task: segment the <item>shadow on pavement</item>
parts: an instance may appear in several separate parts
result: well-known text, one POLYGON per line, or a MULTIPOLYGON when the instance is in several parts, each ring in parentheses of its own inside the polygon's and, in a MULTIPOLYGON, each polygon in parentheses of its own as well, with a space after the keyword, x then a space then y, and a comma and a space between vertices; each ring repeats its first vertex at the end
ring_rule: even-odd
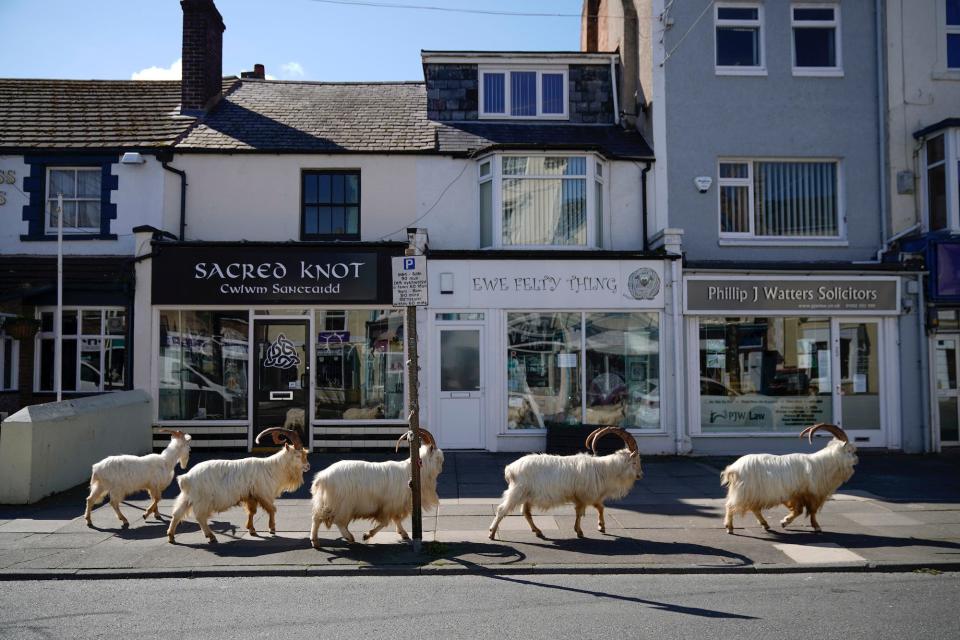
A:
POLYGON ((831 532, 827 531, 818 534, 812 531, 785 531, 772 529, 765 535, 755 535, 736 532, 732 535, 758 540, 783 543, 815 545, 819 543, 831 543, 850 550, 882 548, 886 547, 897 548, 920 546, 950 550, 960 553, 960 543, 943 540, 935 540, 910 537, 895 537, 858 533, 831 532))
POLYGON ((561 539, 532 542, 522 541, 512 541, 512 545, 534 547, 571 553, 578 553, 604 557, 649 555, 658 556, 682 556, 686 555, 709 556, 734 560, 742 566, 754 564, 752 560, 746 556, 730 551, 704 545, 681 542, 666 542, 643 540, 627 537, 609 536, 608 539, 561 539))

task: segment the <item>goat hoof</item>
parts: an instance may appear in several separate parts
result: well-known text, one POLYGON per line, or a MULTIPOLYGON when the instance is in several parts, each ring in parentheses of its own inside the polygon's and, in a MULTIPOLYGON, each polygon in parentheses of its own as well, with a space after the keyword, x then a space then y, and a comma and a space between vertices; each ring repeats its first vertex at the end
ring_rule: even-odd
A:
POLYGON ((814 529, 814 533, 821 534, 822 532, 822 531, 819 527, 814 529))
POLYGON ((93 525, 92 520, 88 519, 85 521, 87 527, 93 528, 93 525))
POLYGON ((585 538, 585 536, 582 532, 578 532, 577 535, 578 538, 581 539, 585 538))
POLYGON ((123 521, 121 525, 121 529, 128 529, 130 526, 129 522, 127 521, 123 521))
POLYGON ((539 538, 542 539, 546 539, 542 531, 536 530, 538 531, 534 531, 534 535, 539 538))
POLYGON ((731 535, 735 533, 734 532, 733 528, 727 528, 726 531, 726 533, 731 535))
POLYGON ((257 531, 253 528, 251 528, 247 530, 249 534, 254 537, 259 537, 259 535, 257 531))
POLYGON ((269 531, 271 535, 276 535, 276 531, 275 528, 271 528, 269 531))
POLYGON ((147 512, 142 515, 142 519, 146 520, 149 516, 149 512, 147 512))
POLYGON ((367 533, 364 533, 362 537, 363 541, 367 541, 372 537, 371 534, 367 533))
POLYGON ((174 536, 168 536, 168 543, 173 544, 175 544, 175 540, 174 536))
POLYGON ((495 540, 495 535, 497 535, 493 532, 491 532, 490 534, 489 532, 488 538, 491 540, 495 540))
POLYGON ((218 544, 218 539, 215 537, 211 536, 208 540, 209 544, 214 545, 218 544))
POLYGON ((311 541, 311 547, 316 550, 320 550, 321 548, 320 544, 318 540, 313 540, 315 541, 311 541))

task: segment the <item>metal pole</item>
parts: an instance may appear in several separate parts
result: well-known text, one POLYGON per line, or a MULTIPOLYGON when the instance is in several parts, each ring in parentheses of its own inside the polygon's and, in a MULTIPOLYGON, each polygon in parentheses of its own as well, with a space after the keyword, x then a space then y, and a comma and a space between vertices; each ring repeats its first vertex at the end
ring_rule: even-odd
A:
MULTIPOLYGON (((419 425, 419 378, 418 374, 419 363, 417 339, 416 306, 406 306, 405 327, 407 339, 408 358, 407 362, 408 380, 409 427, 411 431, 410 450, 410 456, 411 476, 410 485, 412 492, 412 544, 415 552, 420 552, 422 540, 422 511, 421 504, 420 461, 419 450, 420 446, 419 425)), ((415 247, 411 246, 405 252, 405 256, 412 256, 417 254, 415 247)))
POLYGON ((57 403, 62 400, 62 328, 63 300, 63 254, 62 250, 63 232, 63 198, 62 193, 58 193, 57 200, 57 304, 54 324, 55 338, 55 348, 54 377, 57 403))

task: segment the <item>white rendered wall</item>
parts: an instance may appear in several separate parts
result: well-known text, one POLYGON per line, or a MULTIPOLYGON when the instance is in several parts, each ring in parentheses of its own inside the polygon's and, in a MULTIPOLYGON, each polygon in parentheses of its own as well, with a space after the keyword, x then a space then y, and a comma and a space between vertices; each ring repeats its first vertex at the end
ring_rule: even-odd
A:
POLYGON ((0 432, 0 504, 21 504, 34 503, 51 494, 71 488, 89 479, 92 464, 111 454, 147 454, 152 448, 150 395, 140 389, 26 407, 4 420, 0 432))

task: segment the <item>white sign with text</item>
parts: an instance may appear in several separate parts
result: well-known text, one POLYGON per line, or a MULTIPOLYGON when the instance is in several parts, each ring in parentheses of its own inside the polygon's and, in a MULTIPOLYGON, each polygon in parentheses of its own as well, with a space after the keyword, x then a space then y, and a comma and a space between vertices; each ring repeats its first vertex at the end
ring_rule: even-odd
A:
POLYGON ((392 257, 392 280, 393 306, 428 306, 427 258, 423 256, 392 257))

